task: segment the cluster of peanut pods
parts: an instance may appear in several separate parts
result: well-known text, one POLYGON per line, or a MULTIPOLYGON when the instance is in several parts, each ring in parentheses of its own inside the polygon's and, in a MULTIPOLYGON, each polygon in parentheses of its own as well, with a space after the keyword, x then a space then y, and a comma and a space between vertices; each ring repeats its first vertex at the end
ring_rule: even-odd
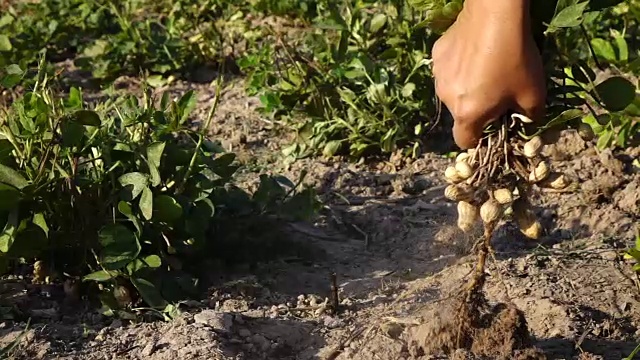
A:
MULTIPOLYGON (((454 165, 447 167, 444 174, 449 185, 445 190, 444 197, 457 202, 458 215, 457 224, 462 231, 469 232, 480 219, 485 226, 495 226, 502 218, 509 217, 513 219, 522 233, 530 239, 538 239, 542 233, 542 227, 531 207, 528 197, 533 186, 558 190, 563 190, 571 184, 568 178, 562 173, 551 171, 549 161, 541 154, 545 145, 541 136, 535 136, 527 140, 523 140, 517 137, 502 136, 499 141, 481 143, 480 146, 458 154, 454 165), (490 156, 489 162, 481 160, 483 156, 490 156), (491 171, 486 170, 491 166, 491 171)), ((515 121, 527 122, 531 120, 520 114, 515 114, 510 117, 515 121)))

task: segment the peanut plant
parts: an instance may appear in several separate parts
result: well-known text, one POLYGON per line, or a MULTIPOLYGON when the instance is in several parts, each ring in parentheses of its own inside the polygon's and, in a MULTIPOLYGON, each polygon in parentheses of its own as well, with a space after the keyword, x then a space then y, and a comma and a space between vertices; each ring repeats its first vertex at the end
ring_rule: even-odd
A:
POLYGON ((0 270, 4 273, 21 264, 34 262, 34 282, 68 282, 71 296, 96 296, 105 308, 105 313, 127 316, 127 311, 141 303, 160 311, 172 308, 172 303, 198 292, 198 279, 211 254, 221 254, 226 237, 250 225, 252 218, 308 219, 318 207, 314 191, 281 177, 261 176, 258 189, 252 195, 232 184, 237 167, 234 154, 222 151, 220 146, 205 135, 218 100, 197 131, 188 123, 195 104, 195 93, 189 92, 172 101, 166 92, 159 100, 146 95, 141 99, 133 95, 112 99, 88 109, 79 89, 71 88, 67 96, 59 98, 49 85, 47 75, 35 88, 13 103, 0 118, 0 270))

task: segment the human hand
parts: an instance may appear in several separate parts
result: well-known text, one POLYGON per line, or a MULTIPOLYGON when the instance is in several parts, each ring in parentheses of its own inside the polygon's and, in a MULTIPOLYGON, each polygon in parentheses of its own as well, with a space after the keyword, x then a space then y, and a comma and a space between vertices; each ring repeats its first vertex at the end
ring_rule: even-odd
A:
POLYGON ((531 33, 528 0, 467 0, 456 21, 434 45, 432 53, 436 93, 454 117, 453 137, 456 143, 461 149, 467 149, 475 146, 481 137, 485 126, 511 110, 525 115, 534 120, 544 117, 545 108, 546 86, 542 60, 531 33))

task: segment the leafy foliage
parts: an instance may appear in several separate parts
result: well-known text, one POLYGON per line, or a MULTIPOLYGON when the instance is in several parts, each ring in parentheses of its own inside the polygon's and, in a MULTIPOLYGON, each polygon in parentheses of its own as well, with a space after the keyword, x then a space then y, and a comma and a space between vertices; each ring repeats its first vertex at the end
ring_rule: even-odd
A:
POLYGON ((313 190, 279 177, 261 176, 259 189, 252 195, 232 185, 233 176, 238 167, 233 153, 221 152, 220 147, 205 136, 206 130, 191 131, 188 122, 195 103, 195 95, 192 91, 173 101, 166 92, 158 102, 149 96, 139 99, 132 95, 86 109, 81 92, 74 87, 64 99, 56 98, 47 83, 43 83, 14 104, 0 123, 0 220, 3 229, 0 235, 0 262, 5 270, 16 261, 37 259, 53 265, 57 272, 80 276, 86 281, 100 283, 100 298, 109 314, 133 304, 136 292, 152 308, 163 310, 181 294, 195 294, 199 269, 191 264, 202 263, 228 234, 216 232, 216 222, 232 222, 239 211, 258 217, 265 215, 306 219, 313 215, 318 205, 313 190))
POLYGON ((298 133, 298 142, 286 150, 289 155, 306 156, 319 152, 329 156, 346 152, 354 157, 382 151, 391 152, 399 146, 409 146, 417 152, 421 136, 425 133, 436 114, 433 85, 428 67, 427 53, 430 39, 425 29, 412 26, 412 12, 400 1, 380 3, 359 3, 352 7, 332 7, 325 16, 317 19, 315 29, 297 43, 286 45, 289 39, 279 42, 277 46, 262 48, 248 55, 239 62, 240 67, 250 73, 249 92, 259 93, 266 113, 296 119, 294 125, 298 133), (276 58, 277 67, 270 66, 272 57, 276 58))
POLYGON ((161 85, 167 76, 176 75, 198 77, 193 74, 205 66, 216 66, 225 62, 225 58, 234 55, 226 47, 254 35, 247 29, 247 22, 238 16, 238 8, 234 3, 218 0, 198 1, 188 0, 155 2, 144 0, 122 2, 109 0, 100 0, 88 2, 77 0, 55 0, 38 2, 19 2, 0 17, 0 68, 14 63, 24 69, 35 65, 41 53, 46 52, 48 62, 54 62, 73 58, 77 67, 91 73, 95 82, 110 81, 121 75, 136 75, 142 72, 150 72, 152 85, 161 85), (224 34, 220 27, 225 27, 224 34))

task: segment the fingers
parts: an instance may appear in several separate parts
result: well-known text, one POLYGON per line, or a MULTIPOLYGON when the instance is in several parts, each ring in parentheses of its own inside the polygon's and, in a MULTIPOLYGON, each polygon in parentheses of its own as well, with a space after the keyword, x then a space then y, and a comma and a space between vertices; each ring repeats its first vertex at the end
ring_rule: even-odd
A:
MULTIPOLYGON (((490 123, 499 118, 501 114, 500 107, 496 106, 488 109, 484 112, 480 113, 476 112, 451 112, 454 119, 453 135, 456 145, 464 150, 475 147, 481 138, 484 128, 490 123)), ((481 109, 477 107, 473 109, 481 109)))
POLYGON ((518 112, 521 114, 526 116, 531 119, 535 122, 541 121, 545 116, 545 104, 543 99, 537 99, 534 101, 520 101, 516 103, 513 110, 518 112))

